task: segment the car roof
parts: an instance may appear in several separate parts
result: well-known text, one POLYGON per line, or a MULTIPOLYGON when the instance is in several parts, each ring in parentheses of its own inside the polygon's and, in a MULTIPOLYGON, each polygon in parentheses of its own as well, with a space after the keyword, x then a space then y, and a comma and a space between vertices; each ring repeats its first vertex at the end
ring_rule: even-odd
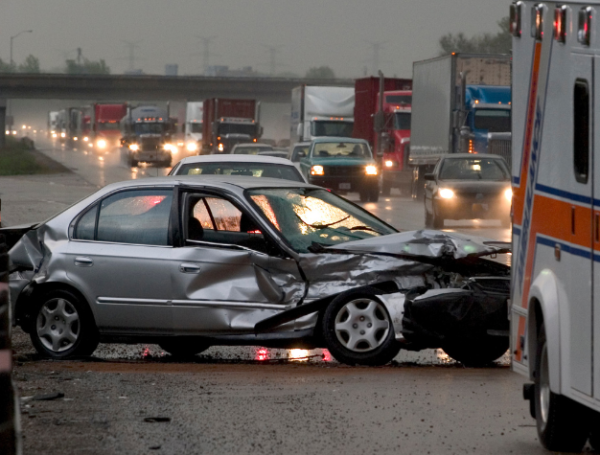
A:
POLYGON ((273 147, 273 145, 264 143, 241 143, 239 144, 235 144, 233 148, 252 147, 273 147))
POLYGON ((138 180, 130 180, 114 183, 104 187, 105 192, 109 192, 130 187, 140 187, 145 186, 149 187, 158 186, 182 184, 186 186, 205 187, 230 190, 240 192, 246 189, 261 188, 320 188, 320 187, 302 182, 273 178, 259 178, 248 176, 234 176, 212 175, 200 176, 176 175, 172 176, 140 179, 138 180))
POLYGON ((312 140, 312 143, 333 142, 339 142, 360 143, 364 143, 368 144, 367 140, 355 138, 339 137, 319 137, 312 140))
POLYGON ((453 154, 448 154, 441 157, 441 159, 462 158, 475 158, 473 159, 483 158, 504 159, 501 155, 491 154, 482 154, 460 153, 451 153, 453 154))
POLYGON ((293 149, 294 148, 300 146, 310 146, 311 142, 299 142, 297 143, 292 144, 293 149))
POLYGON ((265 155, 229 154, 224 154, 220 155, 200 155, 183 158, 179 163, 183 164, 222 162, 244 162, 253 163, 276 164, 293 166, 293 163, 289 160, 285 158, 274 157, 265 155))

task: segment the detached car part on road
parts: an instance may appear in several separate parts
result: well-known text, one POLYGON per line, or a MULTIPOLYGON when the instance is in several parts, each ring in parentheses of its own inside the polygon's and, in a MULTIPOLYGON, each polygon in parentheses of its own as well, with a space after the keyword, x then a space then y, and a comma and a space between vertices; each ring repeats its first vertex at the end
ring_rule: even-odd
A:
POLYGON ((31 335, 32 343, 42 355, 57 359, 91 354, 99 342, 155 342, 174 355, 194 355, 213 345, 258 345, 276 347, 326 347, 339 361, 350 364, 380 365, 392 360, 401 347, 412 349, 442 347, 455 358, 469 363, 487 363, 501 356, 508 347, 507 297, 509 290, 509 267, 485 258, 508 250, 460 235, 433 231, 399 232, 361 208, 327 190, 307 184, 264 178, 174 176, 111 184, 42 224, 2 230, 14 244, 9 253, 13 264, 10 284, 15 306, 15 322, 31 335))

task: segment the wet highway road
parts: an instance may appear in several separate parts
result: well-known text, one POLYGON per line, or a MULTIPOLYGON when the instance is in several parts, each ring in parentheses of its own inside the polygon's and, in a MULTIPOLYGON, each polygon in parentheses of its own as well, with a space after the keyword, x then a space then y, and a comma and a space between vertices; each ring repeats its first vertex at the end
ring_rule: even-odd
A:
MULTIPOLYGON (((23 397, 25 453, 341 453, 451 453, 528 454, 545 453, 537 443, 534 424, 520 395, 523 378, 509 371, 507 356, 491 368, 467 369, 448 358, 441 349, 415 353, 401 351, 393 363, 383 368, 348 367, 331 360, 329 352, 256 348, 211 348, 191 362, 179 363, 155 346, 101 345, 91 361, 50 362, 37 358, 26 335, 17 331, 14 338, 17 355, 16 381, 23 397), (46 402, 31 401, 26 397, 52 392, 64 392, 65 398, 46 402), (169 422, 151 421, 153 417, 169 417, 169 422)), ((148 178, 168 173, 169 168, 127 167, 118 150, 103 154, 37 142, 40 151, 72 170, 75 174, 0 179, 0 191, 3 202, 3 215, 16 223, 40 220, 108 183, 133 178, 148 178), (18 209, 5 201, 22 196, 24 202, 18 209), (37 196, 54 204, 34 204, 37 196), (24 188, 18 195, 11 196, 15 187, 24 188)), ((402 231, 423 228, 423 206, 393 191, 392 196, 363 206, 402 231)), ((495 221, 475 222, 447 222, 445 229, 509 241, 509 231, 495 221)), ((359 195, 351 194, 348 198, 357 202, 359 195)))

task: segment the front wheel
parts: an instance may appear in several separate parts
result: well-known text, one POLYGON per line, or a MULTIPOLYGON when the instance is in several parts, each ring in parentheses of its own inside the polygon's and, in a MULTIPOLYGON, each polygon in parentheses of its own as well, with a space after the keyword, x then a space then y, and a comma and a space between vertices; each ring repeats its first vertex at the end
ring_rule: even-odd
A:
POLYGON ((435 229, 442 229, 444 226, 444 218, 438 214, 435 206, 432 200, 432 227, 435 229))
POLYGON ((374 294, 378 291, 374 289, 368 289, 364 291, 347 291, 335 298, 325 311, 322 320, 322 331, 326 346, 330 352, 338 361, 350 365, 356 364, 374 366, 386 364, 398 354, 400 347, 395 338, 394 328, 390 317, 384 305, 374 294))
POLYGON ((504 355, 509 348, 509 339, 505 337, 486 336, 481 338, 449 341, 444 344, 442 348, 450 357, 462 363, 467 366, 484 366, 491 363, 504 355))
POLYGON ((361 190, 359 194, 361 203, 362 202, 368 202, 369 198, 369 191, 367 190, 361 190))
POLYGON ((376 186, 372 188, 371 188, 369 192, 369 201, 372 202, 378 202, 379 198, 379 188, 380 187, 376 186))
POLYGON ((30 337, 35 348, 42 356, 57 359, 63 359, 76 356, 84 356, 91 355, 97 347, 99 339, 98 334, 91 311, 85 302, 81 301, 78 297, 69 291, 56 290, 48 293, 36 303, 33 309, 33 326, 30 332, 30 337))
POLYGON ((590 411, 583 406, 564 396, 555 393, 550 390, 549 358, 544 324, 542 324, 539 330, 537 346, 535 378, 535 394, 534 394, 537 430, 540 441, 547 450, 561 452, 581 452, 590 431, 590 411))

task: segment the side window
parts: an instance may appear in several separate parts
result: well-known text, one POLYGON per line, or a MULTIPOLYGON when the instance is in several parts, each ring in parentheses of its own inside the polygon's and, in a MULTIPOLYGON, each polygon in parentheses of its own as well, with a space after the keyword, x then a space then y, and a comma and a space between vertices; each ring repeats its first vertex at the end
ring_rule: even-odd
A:
POLYGON ((75 226, 73 233, 73 238, 81 240, 94 240, 94 234, 96 222, 96 218, 98 207, 97 205, 88 210, 84 215, 80 217, 75 226))
POLYGON ((186 200, 186 212, 184 218, 187 223, 185 230, 185 238, 189 245, 194 245, 195 241, 209 242, 225 245, 237 245, 264 252, 269 253, 270 248, 258 226, 251 217, 243 213, 234 205, 226 199, 210 196, 204 196, 189 194, 186 200))
POLYGON ((574 92, 574 126, 573 130, 574 134, 573 141, 574 164, 575 178, 580 183, 587 183, 589 172, 589 147, 590 125, 590 98, 589 85, 586 80, 579 79, 575 81, 574 92))
POLYGON ((124 191, 108 197, 101 202, 99 210, 97 234, 96 240, 101 241, 135 244, 154 245, 165 246, 169 244, 169 223, 172 200, 172 190, 158 189, 124 191))

